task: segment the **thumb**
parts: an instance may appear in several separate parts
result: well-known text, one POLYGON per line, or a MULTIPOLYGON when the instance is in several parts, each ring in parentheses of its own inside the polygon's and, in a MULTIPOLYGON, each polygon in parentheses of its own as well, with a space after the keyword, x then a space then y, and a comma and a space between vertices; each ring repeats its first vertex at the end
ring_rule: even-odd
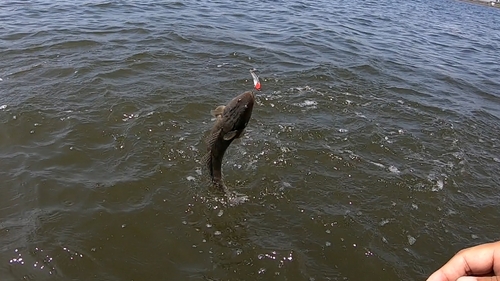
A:
POLYGON ((457 281, 500 281, 500 276, 495 276, 479 277, 467 276, 465 277, 461 277, 456 280, 457 281))

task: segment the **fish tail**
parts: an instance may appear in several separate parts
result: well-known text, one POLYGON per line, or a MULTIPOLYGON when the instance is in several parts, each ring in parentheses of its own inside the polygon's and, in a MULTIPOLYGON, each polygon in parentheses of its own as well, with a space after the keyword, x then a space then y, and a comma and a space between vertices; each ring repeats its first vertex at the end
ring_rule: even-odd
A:
POLYGON ((228 194, 230 194, 229 190, 225 184, 222 179, 218 179, 217 181, 213 181, 213 183, 214 187, 218 189, 219 191, 223 192, 227 195, 228 194))

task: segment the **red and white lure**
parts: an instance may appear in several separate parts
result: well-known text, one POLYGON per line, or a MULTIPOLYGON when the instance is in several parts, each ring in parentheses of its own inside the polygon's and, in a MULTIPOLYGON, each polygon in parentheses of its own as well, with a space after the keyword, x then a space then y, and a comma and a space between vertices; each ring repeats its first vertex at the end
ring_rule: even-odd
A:
POLYGON ((259 91, 261 90, 261 86, 259 78, 256 73, 255 74, 256 69, 251 69, 250 72, 252 76, 254 84, 254 88, 259 91))

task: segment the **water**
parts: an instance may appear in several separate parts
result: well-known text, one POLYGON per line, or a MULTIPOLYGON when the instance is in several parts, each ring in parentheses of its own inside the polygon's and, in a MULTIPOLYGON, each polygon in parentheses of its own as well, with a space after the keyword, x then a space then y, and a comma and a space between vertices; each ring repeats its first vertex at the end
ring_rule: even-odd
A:
POLYGON ((381 1, 129 1, 3 1, 0 5, 0 180, 0 276, 5 280, 423 280, 459 249, 498 238, 499 167, 500 93, 498 55, 500 36, 499 9, 451 0, 381 1), (205 150, 203 139, 213 122, 208 112, 253 86, 248 70, 258 68, 263 86, 244 139, 229 146, 223 169, 228 187, 251 198, 248 202, 231 207, 209 188, 199 161, 205 150))

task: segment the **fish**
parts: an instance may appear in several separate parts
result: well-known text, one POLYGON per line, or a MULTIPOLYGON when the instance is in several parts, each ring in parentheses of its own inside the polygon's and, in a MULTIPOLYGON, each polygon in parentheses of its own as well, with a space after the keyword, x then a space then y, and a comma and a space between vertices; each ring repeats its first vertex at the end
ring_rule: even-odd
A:
POLYGON ((222 177, 222 160, 227 149, 234 140, 242 137, 249 122, 251 117, 255 100, 254 92, 247 91, 234 98, 224 106, 218 106, 211 114, 217 119, 206 140, 207 148, 207 153, 203 161, 206 168, 210 176, 213 185, 223 192, 228 192, 227 188, 224 183, 222 177))
MULTIPOLYGON (((216 119, 215 123, 205 141, 207 146, 207 152, 203 158, 202 162, 210 177, 212 184, 219 190, 229 194, 229 190, 223 181, 222 170, 222 160, 227 149, 233 141, 243 136, 246 128, 251 118, 255 100, 255 93, 252 91, 247 91, 234 98, 225 105, 221 105, 211 112, 216 119)), ((253 69, 251 73, 254 80, 254 89, 260 90, 260 82, 253 69)))

